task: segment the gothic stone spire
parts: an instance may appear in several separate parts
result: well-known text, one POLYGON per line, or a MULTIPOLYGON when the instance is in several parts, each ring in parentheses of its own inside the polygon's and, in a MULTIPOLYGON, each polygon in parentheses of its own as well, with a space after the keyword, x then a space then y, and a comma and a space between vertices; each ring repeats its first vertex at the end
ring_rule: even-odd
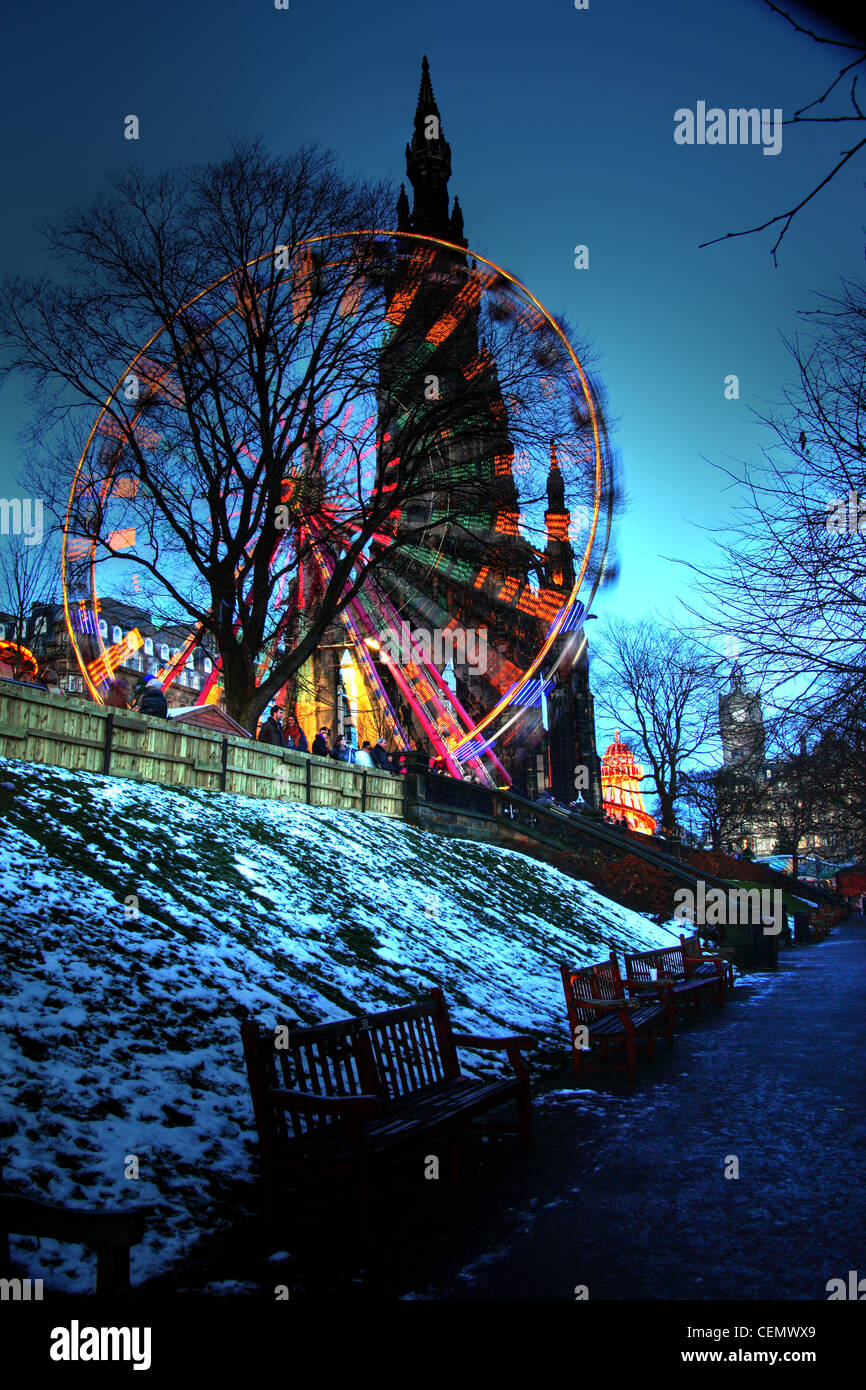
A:
POLYGON ((442 130, 440 113, 434 97, 427 56, 422 61, 422 74, 412 139, 406 147, 406 161, 407 173, 414 192, 414 203, 412 213, 412 230, 417 233, 450 239, 451 230, 448 188, 451 171, 451 150, 442 130))

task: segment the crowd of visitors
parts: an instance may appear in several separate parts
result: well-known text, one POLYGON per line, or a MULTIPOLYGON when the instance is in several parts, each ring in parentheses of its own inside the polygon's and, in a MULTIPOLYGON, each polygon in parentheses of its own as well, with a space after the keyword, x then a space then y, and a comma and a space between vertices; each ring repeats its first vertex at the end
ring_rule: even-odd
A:
POLYGON ((311 750, 295 715, 288 713, 283 726, 283 710, 274 704, 259 725, 258 740, 276 747, 289 748, 346 763, 391 772, 397 770, 382 737, 373 746, 368 739, 358 746, 357 732, 352 724, 346 724, 343 731, 337 734, 332 743, 330 728, 321 726, 313 739, 311 750))

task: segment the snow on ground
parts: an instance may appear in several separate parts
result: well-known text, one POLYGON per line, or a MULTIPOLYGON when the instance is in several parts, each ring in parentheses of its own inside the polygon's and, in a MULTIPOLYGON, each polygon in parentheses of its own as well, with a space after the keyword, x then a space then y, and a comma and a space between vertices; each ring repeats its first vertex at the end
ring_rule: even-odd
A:
MULTIPOLYGON (((673 934, 550 867, 513 851, 431 835, 385 817, 180 790, 0 759, 0 983, 6 1060, 0 1087, 0 1150, 5 1181, 16 1190, 85 1206, 149 1205, 153 1211, 145 1242, 132 1250, 134 1284, 169 1269, 203 1231, 213 1231, 239 1211, 254 1176, 255 1142, 239 1034, 240 1019, 319 1021, 396 1005, 441 984, 458 1029, 480 1033, 531 1032, 541 1040, 532 1062, 534 1075, 565 1062, 568 1036, 558 963, 586 964, 618 951, 669 943, 673 934)), ((94 1287, 93 1260, 79 1248, 46 1241, 23 1261, 48 1287, 87 1291, 94 1287)), ((498 1070, 502 1059, 467 1054, 466 1071, 498 1070)), ((16 1248, 33 1252, 36 1242, 21 1239, 16 1248)))

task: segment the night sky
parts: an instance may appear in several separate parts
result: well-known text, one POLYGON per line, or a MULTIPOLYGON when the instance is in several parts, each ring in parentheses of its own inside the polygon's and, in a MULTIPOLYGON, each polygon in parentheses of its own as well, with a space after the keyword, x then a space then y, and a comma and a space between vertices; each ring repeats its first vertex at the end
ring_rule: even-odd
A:
MULTIPOLYGON (((437 4, 293 0, 286 12, 267 0, 155 0, 146 7, 93 2, 72 6, 51 1, 4 19, 1 93, 5 205, 0 262, 4 274, 52 272, 34 226, 101 191, 106 172, 136 163, 151 169, 223 156, 231 141, 260 135, 275 153, 313 140, 338 154, 347 171, 401 181, 425 51, 452 156, 451 193, 460 197, 469 245, 518 275, 553 313, 565 313, 594 345, 609 399, 630 502, 617 532, 622 581, 602 598, 599 610, 629 614, 672 610, 689 577, 663 556, 707 556, 706 528, 724 520, 729 502, 709 462, 757 456, 768 433, 749 414, 774 400, 794 372, 781 339, 796 330, 797 312, 863 266, 863 171, 855 161, 798 217, 772 265, 770 232, 699 250, 699 242, 757 223, 791 206, 828 172, 845 146, 845 127, 785 127, 781 154, 768 157, 759 146, 679 146, 674 141, 674 111, 685 106, 782 108, 785 117, 820 93, 838 69, 837 55, 796 34, 755 0, 695 5, 692 0, 595 0, 582 12, 569 0, 437 0, 437 4), (141 119, 140 141, 123 139, 123 119, 132 112, 141 119), (740 400, 724 399, 724 380, 732 372, 740 378, 740 400), (589 270, 574 270, 575 245, 589 246, 589 270)), ((0 494, 21 496, 23 395, 8 386, 0 397, 0 494)))

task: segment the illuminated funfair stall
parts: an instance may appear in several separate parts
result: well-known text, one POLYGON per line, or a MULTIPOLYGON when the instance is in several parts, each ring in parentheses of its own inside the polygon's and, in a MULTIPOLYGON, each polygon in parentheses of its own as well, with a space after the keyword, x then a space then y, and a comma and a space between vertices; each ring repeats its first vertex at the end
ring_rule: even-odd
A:
POLYGON ((643 768, 634 758, 628 746, 620 741, 620 732, 615 730, 615 741, 608 746, 602 760, 601 773, 603 808, 605 815, 619 820, 626 819, 630 829, 651 835, 656 827, 656 820, 645 811, 640 785, 643 775, 643 768))

